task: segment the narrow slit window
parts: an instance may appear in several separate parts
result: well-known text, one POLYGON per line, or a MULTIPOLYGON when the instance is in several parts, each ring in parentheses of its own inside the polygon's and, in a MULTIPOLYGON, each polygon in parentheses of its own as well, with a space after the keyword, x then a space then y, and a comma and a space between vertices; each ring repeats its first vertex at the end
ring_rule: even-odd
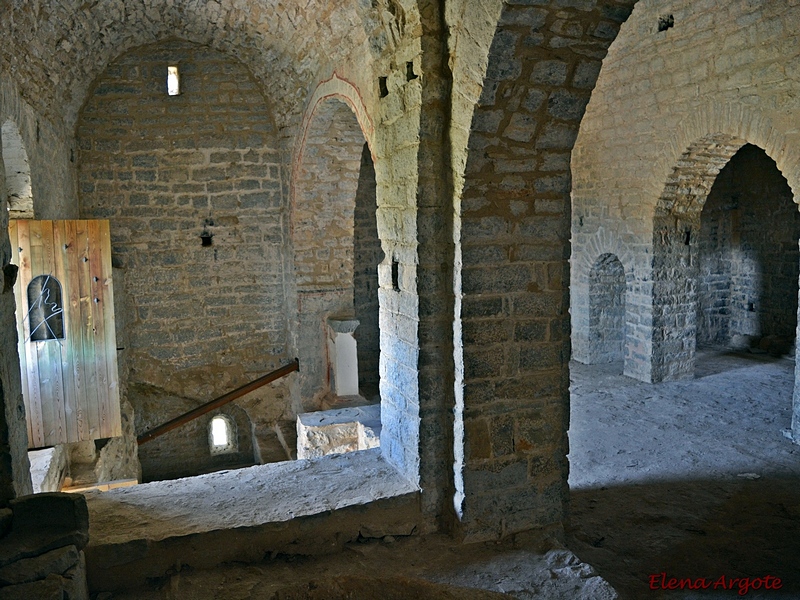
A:
POLYGON ((234 427, 231 419, 223 415, 218 415, 213 417, 209 425, 209 434, 210 450, 212 454, 220 454, 234 452, 236 451, 236 444, 234 434, 234 427))
POLYGON ((28 339, 32 341, 42 341, 58 339, 64 339, 62 292, 61 284, 56 278, 49 275, 40 275, 31 280, 27 288, 28 304, 28 318, 30 331, 28 339))
POLYGON ((180 95, 180 79, 179 75, 178 66, 176 65, 174 66, 168 66, 167 85, 168 94, 171 96, 180 95))

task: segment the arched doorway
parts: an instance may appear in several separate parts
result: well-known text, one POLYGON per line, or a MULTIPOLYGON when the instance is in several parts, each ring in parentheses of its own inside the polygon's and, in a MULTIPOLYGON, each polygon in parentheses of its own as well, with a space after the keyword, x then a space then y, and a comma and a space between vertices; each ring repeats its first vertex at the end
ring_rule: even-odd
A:
POLYGON ((800 235, 800 216, 794 203, 791 189, 775 163, 762 149, 748 143, 736 153, 718 175, 702 210, 698 248, 697 291, 697 345, 723 345, 768 352, 775 355, 786 354, 792 345, 797 324, 798 254, 797 240, 800 235))
POLYGON ((353 334, 357 342, 359 388, 366 397, 374 397, 378 392, 378 366, 380 347, 377 267, 383 256, 377 230, 375 170, 369 148, 356 115, 345 102, 332 97, 317 106, 305 135, 305 141, 294 176, 294 192, 291 224, 299 318, 297 344, 304 367, 300 375, 302 401, 307 410, 318 410, 323 397, 331 393, 330 359, 326 342, 327 318, 356 319, 359 323, 353 334))

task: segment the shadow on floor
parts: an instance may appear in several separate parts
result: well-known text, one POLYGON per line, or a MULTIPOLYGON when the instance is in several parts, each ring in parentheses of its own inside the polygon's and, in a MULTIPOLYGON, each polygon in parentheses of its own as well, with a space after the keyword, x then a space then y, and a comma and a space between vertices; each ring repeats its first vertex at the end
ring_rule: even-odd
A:
POLYGON ((685 591, 666 592, 649 589, 649 576, 665 572, 668 578, 707 578, 716 583, 722 575, 728 578, 760 578, 768 575, 782 579, 781 590, 749 590, 745 598, 800 599, 800 477, 751 479, 680 481, 580 490, 571 492, 571 515, 567 533, 570 547, 581 559, 593 565, 619 592, 622 599, 672 598, 740 598, 739 589, 693 592, 685 591))
POLYGON ((698 348, 695 366, 695 380, 725 372, 748 368, 750 365, 774 363, 784 361, 794 362, 794 356, 773 356, 765 352, 757 353, 727 349, 723 350, 715 347, 698 348))

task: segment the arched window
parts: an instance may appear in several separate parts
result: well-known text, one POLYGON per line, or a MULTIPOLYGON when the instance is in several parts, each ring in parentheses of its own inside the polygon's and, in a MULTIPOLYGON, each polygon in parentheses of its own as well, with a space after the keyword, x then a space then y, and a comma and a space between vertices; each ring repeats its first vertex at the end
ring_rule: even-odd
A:
POLYGON ((59 281, 50 275, 40 275, 31 280, 27 288, 28 304, 28 316, 30 332, 28 340, 41 341, 57 339, 64 339, 62 289, 59 281))
POLYGON ((235 452, 237 448, 235 432, 235 426, 232 420, 225 415, 217 415, 211 419, 209 426, 209 442, 211 454, 219 454, 235 452))

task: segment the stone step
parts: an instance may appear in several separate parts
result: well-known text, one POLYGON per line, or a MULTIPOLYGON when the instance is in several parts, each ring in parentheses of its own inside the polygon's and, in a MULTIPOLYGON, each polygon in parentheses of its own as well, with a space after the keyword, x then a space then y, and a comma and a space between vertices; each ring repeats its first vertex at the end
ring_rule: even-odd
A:
POLYGON ((160 481, 104 492, 88 492, 86 497, 89 510, 90 540, 86 550, 89 585, 92 592, 111 591, 144 585, 148 579, 159 578, 183 568, 206 569, 228 562, 259 563, 266 556, 280 554, 324 554, 340 550, 345 543, 364 538, 408 535, 421 528, 418 486, 406 479, 374 449, 301 461, 288 461, 168 481, 160 481))

